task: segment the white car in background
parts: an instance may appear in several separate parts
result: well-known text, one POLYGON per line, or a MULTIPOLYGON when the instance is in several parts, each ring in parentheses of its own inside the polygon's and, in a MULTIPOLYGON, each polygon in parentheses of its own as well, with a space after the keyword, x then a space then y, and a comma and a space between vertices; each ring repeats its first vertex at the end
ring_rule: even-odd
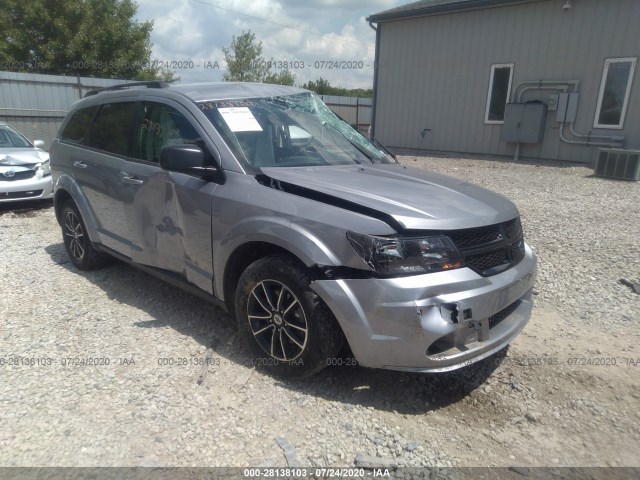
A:
POLYGON ((5 202, 35 199, 51 199, 53 195, 53 188, 49 158, 49 154, 42 149, 44 142, 40 140, 36 140, 32 143, 17 130, 5 123, 0 122, 0 202, 5 202))

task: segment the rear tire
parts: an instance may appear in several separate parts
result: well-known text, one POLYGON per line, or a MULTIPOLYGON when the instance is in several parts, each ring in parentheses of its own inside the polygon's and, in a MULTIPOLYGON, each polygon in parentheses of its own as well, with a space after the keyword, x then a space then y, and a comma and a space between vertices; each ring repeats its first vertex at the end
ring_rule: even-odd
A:
POLYGON ((70 261, 80 270, 92 270, 106 265, 110 260, 109 256, 96 250, 89 238, 87 232, 84 222, 76 205, 72 200, 68 200, 62 207, 61 216, 61 225, 64 244, 70 261))
POLYGON ((309 287, 311 280, 304 266, 289 256, 279 254, 262 258, 251 264, 242 274, 237 285, 235 299, 235 313, 241 335, 253 356, 251 360, 252 364, 277 376, 294 379, 308 377, 325 368, 341 349, 343 336, 340 326, 327 306, 309 287))

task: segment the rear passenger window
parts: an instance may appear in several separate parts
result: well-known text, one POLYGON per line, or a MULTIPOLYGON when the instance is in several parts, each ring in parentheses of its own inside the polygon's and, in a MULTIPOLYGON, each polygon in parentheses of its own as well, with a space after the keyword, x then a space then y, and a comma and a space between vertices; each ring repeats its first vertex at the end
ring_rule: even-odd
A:
POLYGON ((141 119, 136 129, 137 131, 135 143, 135 157, 150 162, 159 163, 161 149, 167 145, 194 144, 201 142, 200 136, 187 118, 174 108, 164 104, 152 102, 141 102, 141 119))
POLYGON ((90 146, 101 150, 120 155, 125 155, 129 154, 129 148, 132 130, 135 118, 136 105, 135 102, 103 104, 97 114, 91 132, 90 146))
POLYGON ((98 107, 93 105, 92 107, 88 107, 77 110, 71 117, 61 134, 61 140, 66 141, 71 143, 84 144, 86 143, 86 137, 88 130, 88 128, 98 107))

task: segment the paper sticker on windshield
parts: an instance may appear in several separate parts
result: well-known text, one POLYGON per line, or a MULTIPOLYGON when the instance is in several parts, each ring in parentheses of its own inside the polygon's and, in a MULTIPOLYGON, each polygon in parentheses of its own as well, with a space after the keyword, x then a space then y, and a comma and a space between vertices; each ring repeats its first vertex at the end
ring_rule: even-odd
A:
POLYGON ((232 132, 262 131, 261 127, 251 112, 248 107, 234 107, 232 108, 219 108, 218 110, 229 127, 232 132))

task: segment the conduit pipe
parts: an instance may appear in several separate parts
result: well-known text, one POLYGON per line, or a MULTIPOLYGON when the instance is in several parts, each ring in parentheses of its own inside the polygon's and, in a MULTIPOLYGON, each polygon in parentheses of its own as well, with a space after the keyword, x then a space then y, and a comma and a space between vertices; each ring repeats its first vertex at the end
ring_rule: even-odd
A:
POLYGON ((536 85, 538 89, 542 89, 542 86, 564 86, 566 92, 566 87, 570 86, 574 86, 574 91, 577 92, 580 84, 580 80, 539 80, 535 81, 531 80, 529 81, 522 81, 514 88, 514 92, 513 97, 518 99, 519 104, 521 99, 521 94, 517 95, 518 89, 525 85, 532 85, 534 89, 536 85))
MULTIPOLYGON (((581 134, 575 131, 574 122, 560 122, 560 139, 567 144, 572 144, 590 146, 619 147, 623 147, 624 136, 614 136, 585 134, 581 134), (586 139, 586 141, 567 139, 564 134, 564 124, 569 123, 570 134, 579 139, 586 139), (605 140, 605 142, 590 142, 592 138, 600 140, 605 140)), ((577 93, 580 85, 580 80, 540 80, 536 81, 524 81, 515 86, 513 97, 518 103, 522 102, 523 94, 527 91, 536 89, 541 90, 558 90, 566 93, 571 85, 573 87, 573 91, 577 93), (518 92, 524 85, 528 86, 518 92)), ((514 160, 517 161, 519 157, 520 145, 518 142, 514 155, 514 160)))
POLYGON ((592 138, 599 139, 603 139, 615 141, 623 141, 625 137, 623 136, 604 136, 606 135, 581 134, 577 133, 574 128, 574 123, 569 123, 570 129, 570 133, 574 136, 578 138, 584 138, 588 139, 592 138))
MULTIPOLYGON (((570 140, 564 137, 564 123, 561 123, 559 132, 561 140, 568 144, 575 144, 589 146, 602 146, 606 147, 619 148, 623 147, 623 144, 619 142, 617 143, 593 142, 587 141, 586 142, 577 140, 570 140)), ((601 137, 604 138, 608 138, 613 139, 617 137, 601 137)))

